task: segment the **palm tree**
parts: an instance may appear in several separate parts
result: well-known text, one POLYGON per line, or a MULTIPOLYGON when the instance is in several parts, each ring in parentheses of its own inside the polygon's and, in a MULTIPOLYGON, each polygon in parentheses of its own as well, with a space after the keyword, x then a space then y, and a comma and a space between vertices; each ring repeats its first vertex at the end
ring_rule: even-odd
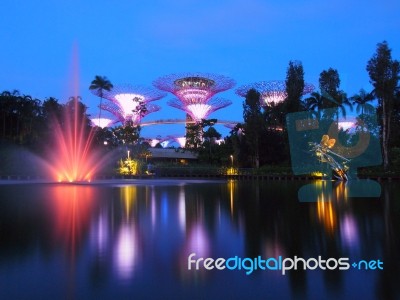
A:
POLYGON ((104 91, 109 91, 113 88, 113 84, 106 78, 108 77, 96 75, 94 80, 92 81, 90 86, 89 87, 90 90, 93 90, 96 95, 100 97, 99 114, 99 120, 101 117, 101 111, 102 101, 104 93, 104 91))
POLYGON ((353 102, 354 106, 356 103, 356 110, 357 114, 360 114, 360 119, 362 120, 361 125, 361 131, 364 131, 364 113, 368 114, 372 114, 374 112, 374 108, 369 102, 373 101, 375 98, 373 93, 368 93, 363 89, 359 90, 359 94, 355 94, 354 96, 350 98, 353 102))
POLYGON ((355 106, 356 104, 356 112, 362 117, 363 117, 364 113, 369 114, 373 113, 374 111, 374 107, 368 102, 372 102, 375 98, 373 94, 374 93, 369 93, 367 92, 363 89, 361 89, 358 94, 356 94, 350 98, 355 106))
POLYGON ((4 139, 6 136, 6 127, 8 119, 10 119, 11 109, 11 99, 12 95, 11 92, 7 91, 3 91, 0 95, 0 109, 2 113, 0 118, 2 119, 2 125, 3 131, 2 129, 3 135, 2 133, 4 139))
POLYGON ((33 132, 33 126, 37 121, 40 115, 40 111, 41 101, 28 95, 23 95, 20 100, 20 125, 18 135, 19 135, 19 139, 21 143, 32 142, 37 136, 37 132, 33 132))
POLYGON ((339 118, 339 110, 344 118, 346 118, 347 113, 346 106, 352 111, 353 109, 352 102, 351 104, 350 100, 345 93, 341 91, 338 96, 337 107, 338 110, 337 115, 337 122, 339 118))
POLYGON ((1 102, 0 104, 3 117, 3 138, 5 138, 7 134, 7 128, 9 133, 9 137, 14 138, 14 131, 13 120, 18 117, 20 96, 20 92, 17 90, 13 90, 12 92, 6 91, 2 92, 0 97, 1 102), (7 122, 9 123, 7 126, 7 122))
POLYGON ((306 105, 307 110, 314 111, 316 110, 318 119, 322 118, 321 117, 321 111, 324 107, 324 99, 322 95, 318 92, 312 92, 310 97, 309 97, 305 99, 306 105))

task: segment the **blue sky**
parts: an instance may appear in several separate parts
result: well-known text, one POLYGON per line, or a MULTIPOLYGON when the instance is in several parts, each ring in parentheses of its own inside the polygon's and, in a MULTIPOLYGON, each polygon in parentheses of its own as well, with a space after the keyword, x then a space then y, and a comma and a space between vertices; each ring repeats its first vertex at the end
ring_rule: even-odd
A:
MULTIPOLYGON (((290 60, 299 60, 303 63, 306 81, 317 86, 320 72, 330 67, 338 69, 341 79, 341 88, 351 96, 361 88, 371 90, 368 75, 365 69, 367 62, 375 52, 377 43, 387 39, 394 58, 400 59, 400 2, 393 0, 339 1, 293 0, 288 1, 246 0, 190 0, 106 1, 100 0, 70 1, 52 0, 31 1, 25 0, 2 0, 0 4, 0 91, 17 89, 22 93, 42 99, 52 96, 63 102, 73 94, 72 82, 79 82, 79 92, 92 115, 97 115, 98 98, 89 93, 88 88, 95 75, 107 76, 114 84, 135 84, 151 86, 153 79, 172 73, 189 72, 204 72, 220 74, 234 78, 238 86, 256 81, 285 79, 287 67, 290 60), (74 60, 78 66, 74 72, 74 60)), ((233 89, 218 96, 232 100, 232 105, 211 115, 216 118, 242 120, 242 99, 234 94, 233 89)), ((147 116, 145 120, 184 117, 184 113, 165 104, 173 96, 169 95, 154 103, 163 107, 160 111, 147 116)), ((185 134, 183 125, 151 126, 143 129, 143 136, 151 136, 173 134, 185 134)), ((229 132, 223 127, 216 128, 225 135, 229 132)))

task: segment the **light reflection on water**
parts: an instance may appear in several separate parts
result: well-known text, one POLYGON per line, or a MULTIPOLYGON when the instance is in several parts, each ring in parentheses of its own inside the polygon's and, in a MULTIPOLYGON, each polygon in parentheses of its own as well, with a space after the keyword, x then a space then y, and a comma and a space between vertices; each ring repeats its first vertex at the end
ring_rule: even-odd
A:
MULTIPOLYGON (((10 298, 16 296, 29 297, 28 289, 16 289, 17 285, 35 283, 37 297, 60 296, 114 298, 132 296, 151 298, 180 297, 192 298, 233 296, 242 299, 250 294, 257 299, 279 295, 283 298, 357 298, 361 296, 366 299, 399 297, 399 288, 393 276, 399 276, 399 227, 400 204, 395 196, 400 190, 393 184, 384 185, 381 199, 349 199, 345 183, 336 184, 330 193, 320 192, 317 202, 301 203, 297 201, 297 191, 301 182, 230 182, 162 185, 81 186, 77 185, 0 185, 0 281, 4 284, 0 290, 0 298, 10 298), (283 276, 277 271, 256 271, 248 277, 244 271, 196 271, 187 269, 187 256, 194 251, 198 257, 278 257, 348 257, 352 260, 367 259, 379 259, 385 261, 384 271, 294 271, 283 276), (44 283, 50 273, 52 285, 44 283), (44 281, 36 279, 40 275, 44 281)), ((314 182, 314 189, 320 189, 322 183, 314 182)))
POLYGON ((134 270, 135 265, 139 263, 138 258, 138 234, 135 229, 135 224, 126 222, 119 227, 117 239, 115 246, 115 264, 118 276, 122 279, 126 280, 131 278, 134 270))

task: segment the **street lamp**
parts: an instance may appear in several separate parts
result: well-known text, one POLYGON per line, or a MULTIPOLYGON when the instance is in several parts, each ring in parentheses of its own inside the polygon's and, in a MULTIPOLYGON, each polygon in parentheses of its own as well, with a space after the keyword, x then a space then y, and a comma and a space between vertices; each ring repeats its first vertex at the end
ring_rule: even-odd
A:
POLYGON ((230 155, 232 168, 233 168, 233 155, 230 155))
POLYGON ((127 154, 128 159, 129 159, 130 149, 129 151, 128 149, 127 154))

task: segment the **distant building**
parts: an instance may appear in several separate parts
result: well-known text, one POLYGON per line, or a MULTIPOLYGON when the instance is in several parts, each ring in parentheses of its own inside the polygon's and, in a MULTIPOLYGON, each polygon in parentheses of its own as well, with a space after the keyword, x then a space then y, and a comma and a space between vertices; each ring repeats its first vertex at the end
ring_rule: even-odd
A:
POLYGON ((162 148, 149 148, 148 150, 151 154, 151 160, 154 164, 158 161, 173 162, 182 164, 186 164, 190 161, 197 161, 198 159, 198 154, 187 150, 175 149, 170 148, 166 149, 162 148))

